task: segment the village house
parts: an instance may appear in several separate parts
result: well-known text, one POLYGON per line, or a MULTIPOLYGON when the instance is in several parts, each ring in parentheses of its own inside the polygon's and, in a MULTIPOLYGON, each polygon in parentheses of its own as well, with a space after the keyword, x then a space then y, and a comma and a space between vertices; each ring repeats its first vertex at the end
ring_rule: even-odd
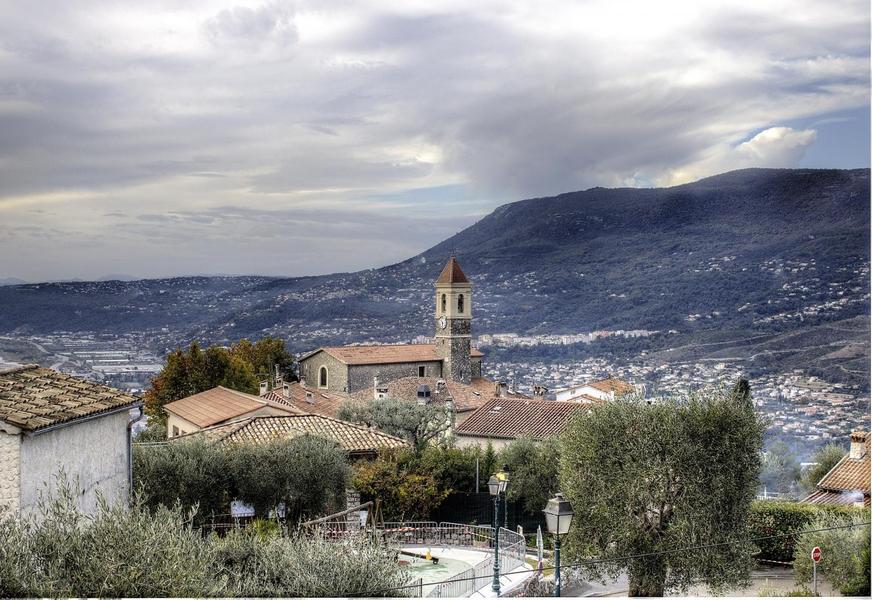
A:
POLYGON ((645 393, 641 386, 637 386, 612 377, 591 382, 580 385, 557 390, 547 394, 546 397, 551 400, 570 402, 576 402, 589 404, 601 401, 609 401, 621 396, 630 394, 645 393))
POLYGON ((71 486, 78 509, 88 515, 95 511, 99 494, 111 503, 128 501, 132 479, 131 425, 141 414, 142 402, 135 397, 105 386, 35 365, 28 365, 0 371, 0 504, 24 515, 33 514, 37 508, 41 492, 52 494, 56 488, 58 475, 63 472, 71 486))
POLYGON ((204 428, 255 416, 299 414, 304 414, 308 411, 301 410, 286 402, 278 402, 268 398, 255 396, 220 386, 168 403, 163 407, 167 415, 167 437, 170 438, 194 432, 204 428))
POLYGON ((326 347, 317 349, 299 358, 299 372, 301 380, 307 385, 330 392, 354 393, 371 387, 374 381, 387 382, 405 377, 440 379, 469 385, 481 378, 483 354, 471 346, 472 286, 455 258, 451 257, 435 282, 435 339, 433 344, 414 344, 326 347))
POLYGON ((815 490, 801 502, 817 504, 870 506, 870 432, 856 431, 851 433, 850 438, 851 443, 849 452, 817 483, 815 490))
POLYGON ((586 412, 590 406, 580 403, 551 401, 538 399, 501 397, 489 400, 455 428, 456 446, 463 447, 476 445, 484 447, 489 443, 496 449, 502 448, 514 440, 525 437, 538 441, 563 433, 574 416, 586 412))
POLYGON ((370 459, 375 457, 379 451, 408 447, 408 443, 400 438, 372 429, 322 415, 307 414, 276 416, 253 416, 224 424, 208 427, 189 434, 173 438, 172 442, 181 442, 187 440, 203 439, 224 444, 240 443, 245 444, 261 444, 280 439, 289 439, 305 435, 310 435, 333 441, 347 453, 351 459, 370 459))

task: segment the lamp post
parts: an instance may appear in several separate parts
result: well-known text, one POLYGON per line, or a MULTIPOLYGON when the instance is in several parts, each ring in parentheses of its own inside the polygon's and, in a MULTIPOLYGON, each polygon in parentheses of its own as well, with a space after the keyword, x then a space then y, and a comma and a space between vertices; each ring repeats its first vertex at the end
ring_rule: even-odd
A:
POLYGON ((554 548, 555 552, 555 596, 560 598, 561 592, 560 553, 560 536, 568 533, 574 513, 571 506, 570 502, 565 499, 561 493, 557 493, 555 497, 549 500, 544 510, 548 530, 555 536, 554 548))
POLYGON ((499 540, 499 513, 500 497, 501 493, 505 492, 508 482, 508 472, 504 469, 489 478, 488 483, 489 492, 494 498, 494 572, 492 589, 498 596, 500 591, 500 583, 499 579, 500 573, 499 540))

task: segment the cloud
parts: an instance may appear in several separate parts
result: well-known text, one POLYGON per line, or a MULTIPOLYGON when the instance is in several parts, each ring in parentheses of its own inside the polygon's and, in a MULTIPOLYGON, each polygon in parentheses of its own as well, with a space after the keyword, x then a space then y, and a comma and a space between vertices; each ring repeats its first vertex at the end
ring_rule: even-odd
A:
MULTIPOLYGON (((742 166, 794 166, 833 116, 869 106, 869 3, 848 0, 835 9, 823 0, 665 2, 552 0, 544 3, 446 0, 434 5, 389 1, 302 0, 298 2, 158 0, 134 5, 95 0, 4 4, 0 1, 0 217, 5 227, 52 227, 95 249, 52 260, 39 245, 0 245, 0 253, 20 252, 14 275, 25 279, 97 275, 120 270, 114 260, 130 251, 123 272, 153 273, 165 254, 148 237, 174 244, 189 257, 159 269, 230 271, 215 262, 230 261, 242 272, 281 271, 272 256, 312 250, 307 272, 342 270, 403 259, 466 225, 499 203, 589 187, 679 182, 742 166), (333 226, 345 213, 366 223, 366 241, 348 252, 347 232, 333 226), (273 227, 253 215, 270 215, 287 228, 262 248, 241 237, 273 227), (280 216, 285 214, 311 215, 305 226, 280 216), (239 208, 239 223, 213 213, 239 208), (456 201, 420 190, 452 190, 456 201), (52 216, 25 212, 50 205, 52 216), (199 225, 183 215, 209 215, 199 225)), ((856 167, 857 160, 843 145, 834 145, 832 163, 856 167)), ((867 149, 869 132, 857 130, 867 149)), ((288 263, 287 275, 302 267, 288 263)))
POLYGON ((796 130, 789 127, 771 127, 757 134, 750 139, 733 147, 725 145, 711 149, 705 158, 697 162, 671 170, 657 181, 661 185, 676 185, 693 181, 705 176, 731 170, 752 167, 782 168, 796 165, 802 157, 806 150, 816 139, 817 133, 814 129, 796 130))

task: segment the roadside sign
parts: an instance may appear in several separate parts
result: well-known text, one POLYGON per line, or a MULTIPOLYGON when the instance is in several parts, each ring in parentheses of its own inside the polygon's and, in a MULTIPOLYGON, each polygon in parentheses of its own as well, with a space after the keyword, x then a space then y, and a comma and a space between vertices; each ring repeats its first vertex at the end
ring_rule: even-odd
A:
POLYGON ((819 563, 821 559, 821 548, 819 547, 814 547, 811 553, 811 557, 812 559, 815 563, 819 563))

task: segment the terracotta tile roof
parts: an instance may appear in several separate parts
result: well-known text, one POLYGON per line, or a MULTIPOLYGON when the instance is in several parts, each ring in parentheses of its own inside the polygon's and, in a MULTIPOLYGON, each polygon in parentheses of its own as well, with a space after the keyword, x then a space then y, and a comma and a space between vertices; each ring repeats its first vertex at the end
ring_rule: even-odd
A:
POLYGON ((0 420, 4 421, 26 431, 35 431, 46 427, 96 414, 134 406, 142 402, 136 397, 106 386, 78 378, 36 365, 27 365, 0 371, 0 420))
MULTIPOLYGON (((859 496, 851 493, 841 492, 835 492, 823 490, 817 490, 801 501, 805 503, 835 505, 853 505, 855 501, 859 501, 859 496)), ((866 508, 870 506, 870 494, 862 494, 863 504, 866 508)))
POLYGON ((577 403, 545 400, 502 398, 496 398, 489 401, 477 410, 458 427, 455 433, 460 436, 487 437, 509 439, 527 436, 537 439, 558 435, 564 431, 573 415, 588 411, 589 406, 577 403))
MULTIPOLYGON (((483 405, 495 396, 495 382, 485 378, 473 378, 469 385, 449 380, 444 380, 445 390, 437 393, 439 379, 430 377, 405 377, 380 384, 387 388, 387 396, 398 400, 417 401, 417 394, 419 385, 427 385, 430 389, 432 402, 443 402, 449 397, 453 400, 456 412, 466 412, 475 410, 483 405)), ((371 387, 351 394, 353 400, 367 402, 374 398, 374 392, 371 387)), ((514 397, 524 397, 518 393, 514 397)))
POLYGON ((285 398, 281 390, 272 390, 261 396, 262 399, 271 401, 277 404, 289 406, 298 411, 311 414, 318 414, 335 418, 342 403, 350 398, 348 394, 341 392, 322 390, 303 385, 298 382, 292 382, 288 384, 289 390, 289 397, 285 398))
POLYGON ((285 403, 280 404, 248 394, 220 386, 167 404, 164 409, 201 427, 206 427, 232 419, 261 408, 268 406, 273 406, 291 413, 299 413, 300 411, 285 403))
POLYGON ((401 439, 379 431, 321 415, 289 415, 285 416, 257 416, 226 424, 208 428, 182 436, 172 438, 173 442, 188 439, 195 439, 199 436, 224 443, 263 443, 278 439, 287 439, 307 434, 332 440, 350 454, 371 454, 383 449, 407 447, 408 443, 401 439))
MULTIPOLYGON (((327 347, 321 348, 302 356, 300 360, 305 360, 320 351, 326 352, 347 365, 360 365, 385 364, 411 362, 426 362, 442 360, 437 354, 435 344, 404 344, 402 345, 378 345, 327 347)), ((476 349, 471 349, 470 357, 483 357, 482 353, 476 349)))
POLYGON ((462 283, 469 283, 469 281, 463 272, 455 258, 452 256, 443 269, 436 281, 437 284, 462 283))
POLYGON ((587 385, 605 393, 613 393, 616 395, 620 395, 628 393, 632 393, 636 391, 635 387, 629 383, 621 380, 610 378, 605 379, 588 383, 587 385))
POLYGON ((857 432, 852 434, 852 440, 864 444, 865 452, 861 458, 851 458, 850 453, 843 457, 821 480, 816 486, 820 489, 835 491, 861 491, 866 494, 870 494, 870 435, 865 432, 857 432))

